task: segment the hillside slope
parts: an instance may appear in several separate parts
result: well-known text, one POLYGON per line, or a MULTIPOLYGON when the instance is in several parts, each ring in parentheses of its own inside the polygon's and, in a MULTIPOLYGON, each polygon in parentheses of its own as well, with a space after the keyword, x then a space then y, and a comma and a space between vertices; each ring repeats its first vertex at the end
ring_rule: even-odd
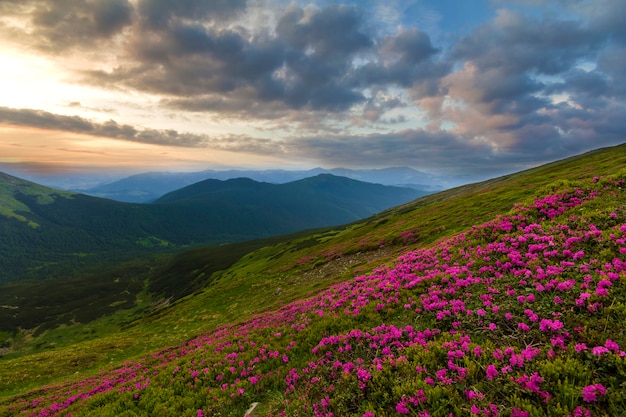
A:
POLYGON ((317 178, 305 179, 292 184, 274 185, 247 180, 215 181, 201 183, 170 194, 154 204, 131 204, 53 190, 4 175, 0 179, 0 189, 3 194, 0 210, 0 281, 18 277, 29 269, 44 266, 48 269, 37 270, 30 276, 63 275, 63 269, 53 275, 55 263, 84 264, 104 256, 114 259, 157 250, 177 248, 200 244, 214 244, 255 239, 293 232, 298 230, 337 225, 357 220, 396 205, 409 201, 423 194, 414 190, 370 184, 338 177, 327 176, 322 184, 317 178), (187 199, 176 198, 190 192, 187 199))
POLYGON ((419 415, 425 416, 472 415, 534 416, 547 415, 622 415, 626 409, 624 361, 626 341, 626 211, 624 206, 626 178, 626 146, 602 150, 519 174, 424 198, 354 225, 280 243, 252 252, 211 280, 206 289, 117 334, 80 345, 89 348, 89 356, 78 354, 78 347, 8 360, 0 374, 0 381, 11 391, 10 374, 21 371, 22 381, 37 381, 37 367, 47 361, 58 377, 71 373, 67 361, 80 360, 94 367, 121 356, 110 349, 132 350, 137 358, 88 378, 79 374, 59 384, 6 400, 0 407, 7 415, 21 412, 82 415, 241 415, 255 401, 260 415, 353 415, 364 416, 419 415), (151 345, 154 354, 141 356, 136 345, 151 345), (165 344, 178 338, 180 344, 165 344))

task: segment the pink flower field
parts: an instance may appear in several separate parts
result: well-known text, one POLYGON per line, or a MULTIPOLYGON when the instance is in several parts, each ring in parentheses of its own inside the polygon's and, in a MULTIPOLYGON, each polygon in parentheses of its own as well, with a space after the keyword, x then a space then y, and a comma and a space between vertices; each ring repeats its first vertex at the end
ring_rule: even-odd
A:
POLYGON ((519 417, 546 416, 626 416, 626 212, 623 174, 585 182, 557 184, 550 193, 516 205, 510 212, 425 248, 409 249, 394 262, 274 311, 258 315, 244 324, 228 326, 129 363, 119 369, 77 382, 50 386, 11 399, 6 411, 13 416, 243 416, 252 403, 259 402, 257 415, 286 416, 494 416, 519 417))

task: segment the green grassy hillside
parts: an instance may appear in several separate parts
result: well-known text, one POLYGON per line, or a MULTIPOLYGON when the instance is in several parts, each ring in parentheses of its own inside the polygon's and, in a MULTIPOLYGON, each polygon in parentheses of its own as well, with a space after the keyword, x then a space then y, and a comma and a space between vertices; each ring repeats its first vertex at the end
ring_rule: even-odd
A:
POLYGON ((25 213, 31 213, 30 208, 23 202, 15 198, 16 193, 28 196, 32 196, 36 200, 37 204, 44 205, 52 204, 58 198, 62 198, 71 199, 76 193, 55 190, 22 180, 0 172, 0 215, 9 218, 13 218, 25 223, 32 228, 36 228, 40 226, 38 223, 25 217, 25 213))
MULTIPOLYGON (((199 249, 181 258, 167 270, 170 277, 180 274, 193 292, 169 304, 164 300, 140 300, 153 312, 147 316, 124 310, 87 324, 78 323, 23 337, 21 348, 1 358, 0 389, 5 395, 0 411, 8 415, 22 411, 99 415, 242 415, 252 402, 259 402, 260 415, 471 415, 619 415, 626 410, 624 354, 626 323, 625 207, 626 145, 597 151, 513 175, 436 194, 346 226, 276 242, 241 254, 237 261, 218 270, 209 269, 215 248, 199 249)), ((163 278, 158 287, 165 293, 171 280, 163 278)))

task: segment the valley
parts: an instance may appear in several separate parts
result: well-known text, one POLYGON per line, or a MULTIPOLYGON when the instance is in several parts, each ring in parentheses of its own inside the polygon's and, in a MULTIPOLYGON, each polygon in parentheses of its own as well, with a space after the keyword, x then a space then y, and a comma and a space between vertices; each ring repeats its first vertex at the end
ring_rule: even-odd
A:
POLYGON ((50 189, 0 173, 0 188, 3 197, 0 203, 0 282, 21 279, 35 280, 63 276, 67 269, 133 259, 147 254, 176 252, 199 245, 214 245, 259 239, 309 229, 339 225, 358 220, 423 195, 418 191, 406 188, 377 185, 325 174, 284 184, 262 183, 247 179, 206 180, 172 192, 149 204, 122 203, 110 200, 50 189))

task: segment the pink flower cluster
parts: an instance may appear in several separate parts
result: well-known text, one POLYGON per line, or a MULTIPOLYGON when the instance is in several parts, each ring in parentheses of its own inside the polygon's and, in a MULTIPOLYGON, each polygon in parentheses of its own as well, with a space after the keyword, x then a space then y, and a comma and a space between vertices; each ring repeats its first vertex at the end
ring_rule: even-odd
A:
POLYGON ((584 401, 589 403, 592 402, 596 402, 598 399, 598 395, 604 396, 606 393, 606 388, 601 384, 597 383, 592 385, 587 386, 582 389, 582 397, 584 401))

